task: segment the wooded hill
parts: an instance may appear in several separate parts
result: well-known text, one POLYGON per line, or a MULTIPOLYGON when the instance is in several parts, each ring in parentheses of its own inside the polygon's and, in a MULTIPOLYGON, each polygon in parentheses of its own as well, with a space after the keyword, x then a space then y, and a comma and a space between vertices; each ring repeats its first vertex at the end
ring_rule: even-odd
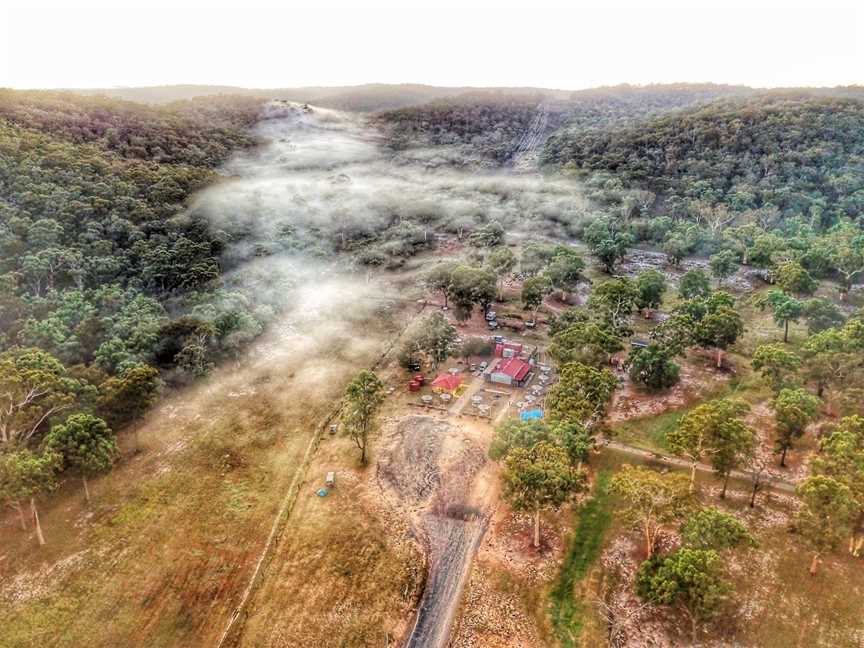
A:
POLYGON ((545 164, 564 165, 586 172, 613 172, 630 188, 647 189, 661 195, 673 216, 679 215, 687 201, 724 205, 738 211, 774 205, 787 214, 814 216, 818 225, 829 225, 842 216, 857 217, 864 205, 864 104, 861 100, 794 93, 771 93, 743 99, 726 100, 618 128, 598 129, 568 129, 550 138, 542 155, 545 164))
POLYGON ((102 96, 153 104, 166 104, 189 99, 224 95, 287 100, 342 110, 365 112, 391 110, 469 93, 481 93, 521 95, 533 95, 539 93, 555 98, 564 99, 568 96, 568 91, 532 88, 493 88, 443 87, 420 84, 391 84, 373 83, 354 86, 279 88, 244 88, 229 86, 189 85, 88 89, 75 90, 77 94, 102 96))
MULTIPOLYGON (((262 329, 244 296, 223 290, 220 255, 225 243, 203 220, 184 214, 185 199, 216 177, 212 170, 234 150, 255 144, 245 128, 255 120, 260 102, 248 98, 200 100, 156 108, 103 98, 87 98, 58 93, 1 91, 0 102, 0 358, 16 363, 28 347, 49 355, 38 361, 91 386, 79 393, 75 409, 92 407, 98 387, 111 376, 121 376, 134 367, 155 366, 178 378, 195 375, 262 329)), ((41 423, 45 428, 54 421, 49 416, 41 423)))
POLYGON ((506 94, 473 93, 412 107, 381 113, 375 117, 375 123, 386 132, 391 145, 397 149, 416 143, 435 145, 470 144, 474 151, 502 162, 510 155, 536 115, 538 106, 545 98, 539 94, 526 96, 506 94))

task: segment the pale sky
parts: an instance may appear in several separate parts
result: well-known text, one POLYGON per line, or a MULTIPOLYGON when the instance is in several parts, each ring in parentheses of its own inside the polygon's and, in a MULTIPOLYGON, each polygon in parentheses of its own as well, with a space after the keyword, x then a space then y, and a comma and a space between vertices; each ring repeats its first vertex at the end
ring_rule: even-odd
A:
POLYGON ((199 83, 259 87, 412 82, 451 86, 536 86, 571 89, 626 82, 637 84, 680 81, 736 83, 759 86, 864 84, 864 2, 810 2, 780 1, 671 2, 608 0, 604 2, 525 2, 456 0, 384 2, 344 1, 245 3, 150 0, 144 8, 122 0, 98 3, 31 1, 16 7, 15 0, 0 0, 0 86, 23 88, 46 87, 99 87, 199 83))

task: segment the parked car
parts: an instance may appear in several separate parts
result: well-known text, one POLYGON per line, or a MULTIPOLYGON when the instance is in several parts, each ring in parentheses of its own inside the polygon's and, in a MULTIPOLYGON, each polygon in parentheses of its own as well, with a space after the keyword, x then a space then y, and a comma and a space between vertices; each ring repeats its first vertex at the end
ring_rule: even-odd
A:
POLYGON ((497 317, 497 315, 495 311, 487 311, 486 316, 485 314, 485 319, 490 322, 495 321, 497 317))

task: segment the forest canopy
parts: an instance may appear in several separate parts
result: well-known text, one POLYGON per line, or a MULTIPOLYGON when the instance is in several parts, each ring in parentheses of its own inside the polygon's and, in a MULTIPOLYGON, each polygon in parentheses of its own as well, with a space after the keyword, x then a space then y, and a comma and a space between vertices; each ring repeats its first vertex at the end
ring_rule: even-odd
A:
POLYGON ((718 101, 706 106, 678 112, 635 125, 600 130, 568 129, 550 138, 543 153, 544 163, 564 166, 584 172, 614 172, 627 187, 653 191, 665 199, 657 204, 673 216, 688 216, 701 205, 721 206, 737 212, 773 206, 783 214, 804 216, 820 227, 828 227, 843 217, 857 217, 864 205, 864 103, 855 99, 774 93, 745 99, 718 101))

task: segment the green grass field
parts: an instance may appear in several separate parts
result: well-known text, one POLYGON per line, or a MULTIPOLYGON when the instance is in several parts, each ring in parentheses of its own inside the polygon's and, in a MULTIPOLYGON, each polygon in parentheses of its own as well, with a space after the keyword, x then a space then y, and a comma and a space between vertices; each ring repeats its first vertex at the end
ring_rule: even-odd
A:
POLYGON ((578 510, 576 516, 577 521, 575 531, 571 539, 557 580, 549 594, 550 599, 549 612, 555 633, 562 647, 571 648, 578 646, 584 623, 586 602, 580 594, 579 587, 601 553, 604 539, 612 521, 612 514, 610 506, 610 495, 608 489, 610 476, 608 472, 604 471, 598 474, 592 496, 578 510))

